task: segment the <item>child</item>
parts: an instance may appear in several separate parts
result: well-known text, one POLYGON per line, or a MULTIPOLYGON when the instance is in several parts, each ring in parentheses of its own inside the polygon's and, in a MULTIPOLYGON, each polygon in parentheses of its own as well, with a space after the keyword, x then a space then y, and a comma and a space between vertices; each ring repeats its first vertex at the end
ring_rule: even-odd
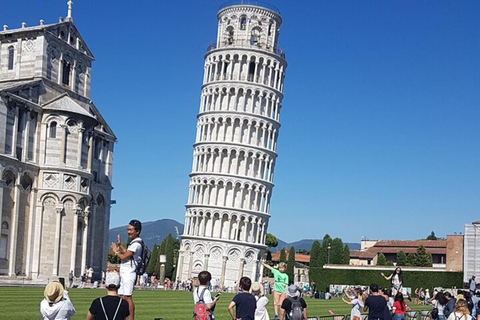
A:
POLYGON ((262 265, 273 273, 274 277, 274 286, 273 290, 274 302, 274 310, 275 314, 274 319, 275 320, 279 319, 278 314, 279 309, 281 306, 283 301, 286 297, 285 289, 288 285, 289 281, 288 276, 285 272, 286 268, 286 264, 282 262, 279 265, 278 270, 262 262, 262 265))
POLYGON ((238 319, 247 320, 255 320, 256 301, 255 297, 249 292, 251 287, 251 279, 247 277, 242 277, 239 284, 241 292, 235 295, 230 303, 228 307, 228 311, 230 315, 232 320, 238 319), (233 307, 236 307, 236 313, 233 312, 233 307))

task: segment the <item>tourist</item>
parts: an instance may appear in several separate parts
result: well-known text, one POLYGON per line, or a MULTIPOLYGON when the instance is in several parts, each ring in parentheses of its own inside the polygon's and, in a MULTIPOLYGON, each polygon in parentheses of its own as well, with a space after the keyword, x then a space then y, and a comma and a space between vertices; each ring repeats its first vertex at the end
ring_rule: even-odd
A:
POLYGON ((353 320, 360 320, 361 318, 361 314, 360 309, 364 307, 364 303, 363 298, 362 291, 359 287, 354 289, 354 294, 350 295, 345 291, 345 295, 350 301, 342 297, 343 302, 352 306, 350 315, 350 319, 353 320))
POLYGON ((288 275, 285 272, 286 268, 286 264, 282 262, 279 265, 278 270, 267 264, 262 261, 262 265, 273 273, 274 277, 274 285, 273 289, 274 303, 274 320, 278 319, 278 310, 282 304, 284 299, 286 298, 285 290, 289 283, 288 275))
POLYGON ((40 311, 42 315, 44 320, 70 320, 75 313, 75 309, 69 297, 68 292, 59 281, 53 281, 48 283, 44 291, 44 298, 41 302, 40 307, 40 311))
POLYGON ((432 309, 436 308, 438 311, 438 316, 434 318, 432 314, 432 318, 440 320, 444 320, 444 309, 448 301, 447 297, 446 299, 444 292, 439 291, 434 294, 434 295, 431 300, 432 305, 432 309))
POLYGON ((228 307, 228 311, 232 320, 238 319, 245 320, 255 320, 256 300, 253 295, 249 293, 251 286, 251 279, 247 277, 242 277, 239 282, 239 288, 241 292, 235 295, 230 303, 228 307), (235 314, 233 309, 235 306, 235 314))
POLYGON ((212 299, 211 292, 208 288, 212 277, 209 271, 203 271, 198 274, 199 286, 193 291, 193 295, 194 305, 198 303, 199 300, 203 300, 207 309, 211 312, 211 318, 214 319, 213 313, 217 302, 219 298, 219 294, 212 299))
POLYGON ((118 289, 120 285, 120 278, 118 272, 107 272, 105 280, 105 284, 107 292, 107 295, 101 298, 98 298, 93 301, 87 313, 86 320, 102 320, 106 319, 115 320, 125 320, 129 315, 129 306, 127 301, 118 296, 118 289))
POLYGON ((469 283, 468 284, 469 290, 472 295, 475 294, 476 290, 477 283, 476 283, 475 279, 475 275, 472 275, 471 279, 469 279, 469 283))
POLYGON ((399 291, 395 296, 392 311, 393 316, 392 319, 395 320, 404 320, 405 318, 405 314, 408 308, 408 307, 404 301, 403 294, 399 291))
POLYGON ((73 286, 74 278, 74 274, 73 270, 71 270, 68 276, 69 282, 69 284, 68 288, 72 288, 73 286))
POLYGON ((298 302, 300 305, 303 320, 307 320, 308 316, 307 315, 307 305, 304 299, 300 297, 300 291, 296 285, 292 284, 287 288, 286 292, 287 298, 283 300, 281 307, 280 314, 280 320, 288 319, 292 319, 294 313, 296 308, 293 304, 298 302))
POLYGON ((472 320, 472 316, 471 316, 467 305, 467 301, 463 299, 458 299, 458 297, 457 296, 457 301, 455 309, 449 316, 447 320, 472 320))
POLYGON ((387 301, 380 292, 377 284, 370 284, 370 295, 366 299, 364 304, 364 308, 365 312, 368 308, 368 320, 383 320, 385 316, 385 310, 387 306, 387 301))
POLYGON ((444 308, 444 317, 447 318, 448 318, 451 313, 455 310, 456 299, 452 296, 450 292, 446 291, 448 292, 445 292, 445 297, 447 300, 447 302, 444 308))
POLYGON ((136 264, 141 261, 141 255, 142 247, 141 240, 139 236, 143 227, 139 220, 131 220, 127 227, 127 234, 130 242, 126 249, 121 243, 120 235, 117 236, 117 243, 111 243, 111 249, 121 261, 120 268, 120 286, 118 293, 122 298, 128 302, 129 306, 130 320, 134 320, 135 316, 135 307, 132 296, 137 277, 136 270, 136 264))
POLYGON ((403 280, 402 271, 400 267, 397 267, 393 273, 391 275, 387 276, 382 272, 381 274, 385 279, 390 281, 392 289, 392 295, 393 293, 394 297, 399 290, 401 293, 401 289, 403 284, 403 280))
POLYGON ((254 282, 251 287, 252 295, 255 297, 256 301, 255 320, 268 320, 270 319, 266 306, 269 302, 268 298, 264 296, 264 290, 263 286, 259 283, 258 282, 254 282))

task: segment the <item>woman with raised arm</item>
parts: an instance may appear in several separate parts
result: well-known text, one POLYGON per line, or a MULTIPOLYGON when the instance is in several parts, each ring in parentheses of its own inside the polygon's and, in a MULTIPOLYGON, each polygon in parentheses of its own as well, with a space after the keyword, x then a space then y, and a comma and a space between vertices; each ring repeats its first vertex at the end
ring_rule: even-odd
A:
POLYGON ((393 273, 391 275, 387 276, 382 272, 381 274, 385 279, 390 281, 391 282, 392 290, 392 295, 394 296, 398 293, 396 292, 401 292, 401 289, 403 284, 403 280, 402 271, 400 267, 397 267, 393 273))
POLYGON ((352 300, 348 301, 344 296, 342 299, 343 302, 352 306, 350 318, 352 320, 360 320, 361 316, 360 309, 364 307, 364 303, 363 299, 362 290, 359 288, 355 288, 354 291, 354 297, 350 297, 350 295, 345 292, 345 296, 352 300))

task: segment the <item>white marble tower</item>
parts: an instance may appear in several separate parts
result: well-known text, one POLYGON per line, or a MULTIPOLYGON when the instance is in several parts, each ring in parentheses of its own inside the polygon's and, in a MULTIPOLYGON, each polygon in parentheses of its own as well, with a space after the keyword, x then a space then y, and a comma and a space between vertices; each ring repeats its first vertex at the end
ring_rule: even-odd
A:
POLYGON ((185 224, 179 256, 177 276, 182 280, 195 277, 201 270, 209 270, 220 286, 233 287, 243 275, 258 281, 263 271, 258 260, 263 257, 266 248, 265 241, 269 217, 269 206, 273 185, 273 174, 276 157, 276 143, 280 126, 279 117, 283 96, 282 92, 286 66, 285 55, 277 46, 279 30, 282 20, 277 8, 254 5, 239 4, 221 7, 218 13, 218 28, 217 43, 208 47, 205 57, 204 74, 189 190, 188 201, 186 205, 185 224))

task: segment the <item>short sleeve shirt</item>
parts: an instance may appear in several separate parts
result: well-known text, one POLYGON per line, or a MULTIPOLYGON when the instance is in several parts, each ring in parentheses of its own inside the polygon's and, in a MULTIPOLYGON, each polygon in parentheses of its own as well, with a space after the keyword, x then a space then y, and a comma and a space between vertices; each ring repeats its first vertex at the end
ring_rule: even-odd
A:
POLYGON ((372 295, 368 297, 367 297, 365 301, 365 305, 369 310, 369 319, 382 319, 384 318, 385 310, 386 305, 387 307, 387 302, 383 296, 377 295, 372 295))
POLYGON ((133 261, 129 258, 121 261, 121 265, 122 271, 127 271, 135 272, 136 266, 140 261, 141 263, 141 253, 142 247, 141 242, 141 238, 136 238, 127 246, 127 250, 133 252, 133 261))
POLYGON ((204 286, 200 286, 193 290, 193 294, 194 304, 195 304, 199 301, 199 297, 204 289, 205 289, 203 296, 203 302, 204 300, 205 304, 209 304, 213 302, 211 295, 211 292, 204 286))
POLYGON ((285 273, 283 273, 276 269, 272 268, 271 271, 273 273, 274 277, 274 286, 273 290, 280 293, 285 293, 286 286, 288 285, 288 275, 285 273))
POLYGON ((247 293, 240 293, 235 295, 232 300, 235 304, 236 310, 236 318, 244 320, 254 320, 255 316, 256 305, 256 301, 255 297, 251 294, 247 293))
POLYGON ((128 302, 124 300, 117 296, 107 296, 95 299, 92 303, 89 310, 96 320, 106 320, 105 315, 100 302, 101 298, 109 320, 123 320, 129 315, 129 311, 128 302), (115 318, 113 318, 117 309, 118 308, 117 314, 115 318), (120 301, 120 308, 117 307, 120 301))

